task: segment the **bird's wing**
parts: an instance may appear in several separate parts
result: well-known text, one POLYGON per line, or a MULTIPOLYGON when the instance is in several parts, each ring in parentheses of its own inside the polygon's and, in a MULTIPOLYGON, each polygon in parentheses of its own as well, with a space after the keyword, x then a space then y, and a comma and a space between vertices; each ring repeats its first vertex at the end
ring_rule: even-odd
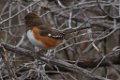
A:
POLYGON ((40 33, 40 35, 45 36, 51 37, 55 39, 63 39, 64 37, 64 33, 58 31, 48 30, 41 30, 40 33))

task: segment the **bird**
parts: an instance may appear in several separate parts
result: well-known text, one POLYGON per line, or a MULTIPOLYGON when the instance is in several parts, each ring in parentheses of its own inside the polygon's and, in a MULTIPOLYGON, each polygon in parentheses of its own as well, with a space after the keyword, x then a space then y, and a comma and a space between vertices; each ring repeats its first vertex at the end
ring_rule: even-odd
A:
POLYGON ((64 32, 58 30, 51 27, 51 25, 46 22, 43 21, 41 17, 36 14, 32 12, 29 13, 28 12, 24 18, 25 20, 25 24, 27 29, 26 33, 29 40, 33 45, 44 49, 47 49, 55 47, 60 44, 63 40, 65 36, 64 32))

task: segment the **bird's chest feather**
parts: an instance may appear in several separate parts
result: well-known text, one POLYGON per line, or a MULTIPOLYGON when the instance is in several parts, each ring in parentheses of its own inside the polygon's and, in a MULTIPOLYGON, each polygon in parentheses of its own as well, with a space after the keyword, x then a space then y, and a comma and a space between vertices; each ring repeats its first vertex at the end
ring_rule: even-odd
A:
POLYGON ((28 30, 27 32, 27 36, 29 40, 33 45, 38 46, 42 46, 43 44, 41 41, 36 39, 32 31, 33 30, 28 30))

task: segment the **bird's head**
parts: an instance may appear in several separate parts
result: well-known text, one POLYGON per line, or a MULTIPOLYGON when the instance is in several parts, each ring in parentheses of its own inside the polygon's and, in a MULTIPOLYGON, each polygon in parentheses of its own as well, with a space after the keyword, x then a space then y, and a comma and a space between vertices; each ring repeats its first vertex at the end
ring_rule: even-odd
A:
POLYGON ((41 19, 42 18, 37 15, 37 14, 30 12, 32 13, 29 13, 24 17, 26 26, 30 28, 31 27, 35 26, 39 26, 43 24, 43 20, 41 19))

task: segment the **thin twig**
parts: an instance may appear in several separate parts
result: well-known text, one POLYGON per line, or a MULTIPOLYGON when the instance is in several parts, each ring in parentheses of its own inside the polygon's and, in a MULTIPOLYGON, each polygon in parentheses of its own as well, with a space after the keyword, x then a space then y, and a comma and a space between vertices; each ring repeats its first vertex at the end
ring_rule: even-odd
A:
POLYGON ((7 21, 12 18, 13 18, 19 14, 27 9, 32 6, 39 3, 41 0, 40 1, 36 1, 33 3, 32 3, 20 11, 8 18, 1 21, 0 24, 1 24, 7 21))
POLYGON ((10 59, 8 57, 8 53, 5 48, 1 45, 0 48, 0 53, 2 57, 3 61, 5 64, 7 68, 9 73, 9 78, 10 76, 11 80, 19 80, 15 73, 14 68, 11 68, 14 66, 11 66, 10 61, 10 59))

